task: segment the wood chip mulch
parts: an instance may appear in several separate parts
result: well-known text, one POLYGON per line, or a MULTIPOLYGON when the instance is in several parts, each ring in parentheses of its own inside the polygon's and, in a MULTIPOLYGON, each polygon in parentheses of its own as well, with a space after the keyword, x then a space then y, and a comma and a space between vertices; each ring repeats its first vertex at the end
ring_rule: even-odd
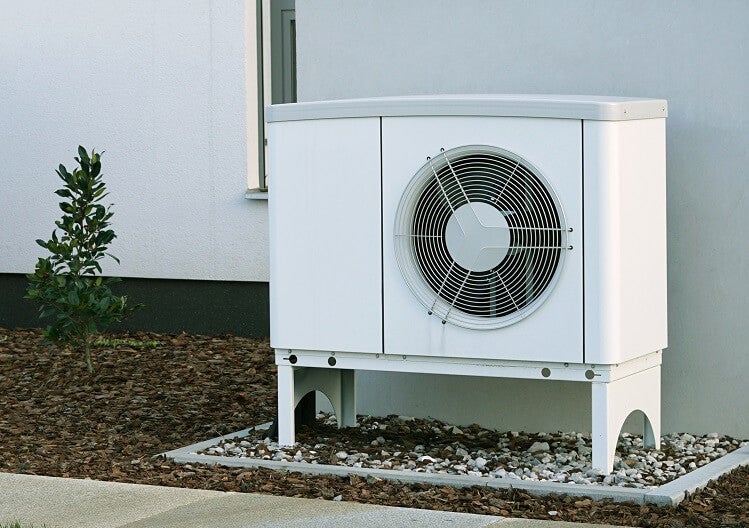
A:
POLYGON ((563 496, 536 497, 521 490, 490 490, 478 487, 461 489, 389 482, 372 478, 323 476, 194 465, 183 467, 153 455, 271 420, 275 414, 275 371, 272 352, 267 341, 231 336, 202 336, 141 333, 106 335, 111 343, 97 347, 93 355, 96 372, 87 376, 81 355, 41 344, 40 330, 0 328, 0 471, 206 489, 251 492, 298 497, 329 499, 340 496, 345 501, 506 516, 649 527, 749 527, 749 466, 733 471, 675 508, 634 505, 563 496))

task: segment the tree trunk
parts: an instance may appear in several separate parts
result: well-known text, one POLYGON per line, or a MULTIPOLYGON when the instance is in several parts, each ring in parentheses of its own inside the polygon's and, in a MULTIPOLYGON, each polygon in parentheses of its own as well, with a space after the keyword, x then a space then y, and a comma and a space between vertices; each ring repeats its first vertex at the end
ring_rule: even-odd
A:
POLYGON ((91 359, 90 348, 91 338, 90 336, 86 338, 84 348, 84 355, 86 363, 87 370, 89 374, 93 373, 93 369, 91 359))

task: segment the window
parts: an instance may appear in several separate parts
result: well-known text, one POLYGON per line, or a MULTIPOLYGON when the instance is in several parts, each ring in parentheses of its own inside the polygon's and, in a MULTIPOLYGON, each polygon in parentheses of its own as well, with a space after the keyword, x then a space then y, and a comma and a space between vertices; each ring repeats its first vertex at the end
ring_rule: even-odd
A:
POLYGON ((247 88, 247 123, 248 187, 252 190, 247 197, 264 198, 267 187, 266 144, 265 138, 264 105, 296 102, 297 95, 296 68, 296 28, 294 0, 246 0, 247 40, 247 64, 246 68, 247 88))

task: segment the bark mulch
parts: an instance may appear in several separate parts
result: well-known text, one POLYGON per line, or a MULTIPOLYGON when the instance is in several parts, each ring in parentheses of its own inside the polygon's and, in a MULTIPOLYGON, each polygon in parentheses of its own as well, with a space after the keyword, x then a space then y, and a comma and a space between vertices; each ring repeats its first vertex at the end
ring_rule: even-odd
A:
POLYGON ((675 508, 616 503, 564 496, 535 497, 521 490, 489 490, 477 487, 464 489, 395 483, 372 478, 307 476, 296 473, 285 474, 262 469, 254 470, 179 465, 152 456, 156 454, 271 420, 275 413, 275 371, 272 352, 267 341, 230 336, 204 336, 137 333, 104 336, 110 341, 94 349, 95 374, 88 376, 80 354, 42 345, 40 330, 0 328, 0 471, 206 489, 251 492, 298 497, 329 499, 340 496, 345 501, 507 516, 650 527, 749 527, 749 466, 733 471, 675 508))

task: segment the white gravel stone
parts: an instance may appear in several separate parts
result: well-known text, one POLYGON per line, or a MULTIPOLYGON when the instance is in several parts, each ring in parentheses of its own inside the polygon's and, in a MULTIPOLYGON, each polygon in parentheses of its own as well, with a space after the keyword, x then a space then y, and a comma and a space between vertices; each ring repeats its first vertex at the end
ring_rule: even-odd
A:
POLYGON ((549 451, 550 447, 548 443, 546 442, 535 442, 526 450, 530 453, 544 452, 549 451))

